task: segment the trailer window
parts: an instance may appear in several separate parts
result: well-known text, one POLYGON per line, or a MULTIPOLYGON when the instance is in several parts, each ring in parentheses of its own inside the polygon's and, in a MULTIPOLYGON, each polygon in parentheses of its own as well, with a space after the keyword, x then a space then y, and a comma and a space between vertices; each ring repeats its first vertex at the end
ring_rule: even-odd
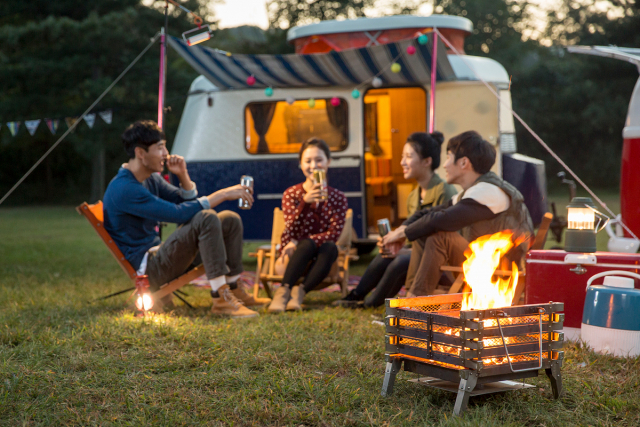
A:
POLYGON ((297 153, 304 141, 312 137, 320 138, 326 141, 332 151, 342 151, 346 149, 348 144, 348 108, 346 100, 340 99, 339 105, 333 106, 330 99, 315 99, 315 106, 306 99, 294 101, 291 105, 287 101, 258 102, 248 104, 245 109, 245 148, 251 154, 270 154, 297 153))

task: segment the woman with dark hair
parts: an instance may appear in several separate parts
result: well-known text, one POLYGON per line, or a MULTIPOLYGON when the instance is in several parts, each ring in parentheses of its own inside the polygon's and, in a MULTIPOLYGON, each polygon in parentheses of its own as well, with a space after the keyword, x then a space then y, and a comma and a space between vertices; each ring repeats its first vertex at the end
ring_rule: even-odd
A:
POLYGON ((323 139, 311 138, 302 144, 299 154, 300 167, 307 180, 289 188, 283 193, 282 206, 285 222, 285 228, 282 234, 280 256, 276 263, 276 270, 285 268, 282 284, 276 291, 268 312, 281 312, 287 310, 301 310, 305 294, 317 287, 328 274, 338 255, 336 243, 344 227, 347 208, 347 200, 345 195, 335 188, 327 187, 323 190, 320 183, 314 182, 314 170, 323 170, 326 175, 330 161, 330 149, 323 139), (304 279, 302 285, 297 285, 298 280, 304 275, 304 279))
MULTIPOLYGON (((404 178, 417 180, 418 185, 410 194, 407 201, 408 212, 409 216, 418 210, 447 203, 457 192, 453 186, 446 183, 434 171, 440 166, 441 146, 444 140, 443 134, 439 132, 430 133, 416 132, 409 136, 404 146, 401 163, 404 178)), ((333 305, 349 307, 377 307, 383 304, 385 299, 395 296, 400 290, 405 282, 410 259, 411 250, 408 243, 395 256, 378 254, 370 264, 357 287, 353 290, 343 299, 334 301, 333 305)))

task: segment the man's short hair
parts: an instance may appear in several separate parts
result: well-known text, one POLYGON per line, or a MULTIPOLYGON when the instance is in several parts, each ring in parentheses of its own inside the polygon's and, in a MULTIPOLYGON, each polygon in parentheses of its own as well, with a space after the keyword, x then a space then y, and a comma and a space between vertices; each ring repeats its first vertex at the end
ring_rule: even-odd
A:
POLYGON ((447 147, 447 151, 453 153, 455 161, 466 156, 470 161, 475 172, 480 174, 484 174, 490 171, 495 162, 496 156, 496 150, 488 141, 484 140, 478 132, 474 131, 467 131, 451 138, 448 142, 447 147))
POLYGON ((122 139, 125 150, 130 159, 135 158, 135 148, 140 147, 147 151, 149 146, 166 139, 165 134, 155 121, 149 120, 140 120, 128 126, 122 135, 122 139))

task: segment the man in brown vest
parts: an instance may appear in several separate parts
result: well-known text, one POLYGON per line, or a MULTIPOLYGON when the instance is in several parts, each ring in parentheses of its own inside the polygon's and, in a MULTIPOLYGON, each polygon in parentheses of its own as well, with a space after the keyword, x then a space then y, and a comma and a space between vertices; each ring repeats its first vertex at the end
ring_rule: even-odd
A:
MULTIPOLYGON (((414 243, 405 287, 408 291, 407 296, 431 295, 436 287, 441 275, 440 267, 444 265, 460 266, 465 261, 464 252, 470 242, 482 236, 509 229, 517 235, 530 236, 533 231, 532 222, 521 193, 514 187, 490 171, 496 159, 496 149, 475 131, 467 131, 450 139, 447 146, 447 159, 444 167, 448 184, 458 184, 463 188, 448 204, 419 211, 406 220, 399 228, 388 234, 381 240, 380 245, 393 252, 403 244, 405 238, 414 243)), ((526 240, 512 253, 512 260, 518 263, 528 248, 526 240)))

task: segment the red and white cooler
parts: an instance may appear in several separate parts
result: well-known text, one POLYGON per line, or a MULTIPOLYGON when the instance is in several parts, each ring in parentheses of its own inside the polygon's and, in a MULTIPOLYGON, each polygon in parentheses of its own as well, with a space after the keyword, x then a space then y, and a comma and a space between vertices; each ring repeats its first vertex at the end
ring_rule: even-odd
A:
MULTIPOLYGON (((532 250, 527 254, 525 284, 525 304, 556 302, 565 302, 564 311, 565 315, 564 328, 566 339, 579 339, 584 305, 586 294, 587 281, 594 275, 603 272, 616 270, 636 273, 640 273, 640 254, 632 254, 608 252, 600 252, 584 254, 566 252, 562 250, 532 250)), ((596 279, 593 284, 601 284, 604 278, 596 279)), ((635 288, 640 289, 640 281, 635 280, 635 288)))

